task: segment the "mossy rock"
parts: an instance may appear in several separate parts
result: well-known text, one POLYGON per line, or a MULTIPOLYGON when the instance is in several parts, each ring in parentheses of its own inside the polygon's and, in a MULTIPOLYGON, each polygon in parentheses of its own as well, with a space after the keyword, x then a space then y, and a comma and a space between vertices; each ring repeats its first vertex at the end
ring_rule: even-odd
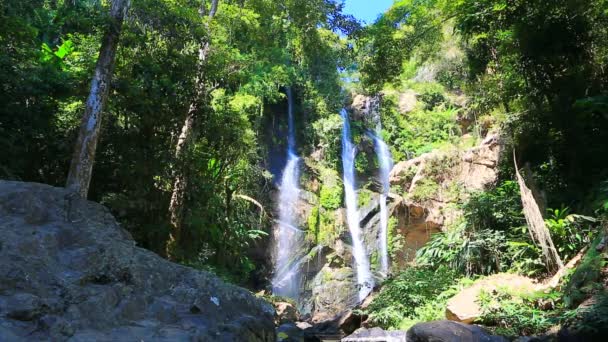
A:
POLYGON ((358 193, 358 207, 361 208, 365 207, 369 204, 373 197, 373 193, 371 190, 365 189, 360 189, 358 193))
POLYGON ((419 182, 417 182, 413 190, 409 195, 409 198, 418 203, 424 202, 432 199, 437 197, 440 189, 440 186, 433 180, 428 178, 424 178, 419 182))
POLYGON ((343 198, 344 190, 340 180, 339 174, 334 170, 326 169, 322 169, 320 173, 321 177, 320 204, 322 208, 329 209, 337 209, 341 207, 343 198))
POLYGON ((343 226, 339 222, 337 219, 337 215, 339 215, 340 211, 328 211, 324 209, 320 211, 320 218, 319 227, 317 235, 317 243, 322 245, 329 246, 333 245, 334 241, 338 238, 343 230, 343 226))
POLYGON ((307 220, 308 226, 307 240, 312 243, 325 246, 332 246, 334 242, 338 239, 340 235, 344 230, 344 225, 339 218, 341 215, 341 210, 328 210, 322 207, 314 207, 310 215, 307 220))

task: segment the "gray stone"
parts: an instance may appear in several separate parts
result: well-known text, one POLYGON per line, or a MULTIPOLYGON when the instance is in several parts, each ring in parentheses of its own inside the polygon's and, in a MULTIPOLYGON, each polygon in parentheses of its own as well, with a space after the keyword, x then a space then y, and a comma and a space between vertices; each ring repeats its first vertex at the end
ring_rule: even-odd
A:
POLYGON ((499 336, 492 335, 480 327, 447 320, 437 321, 414 324, 407 332, 407 341, 410 342, 471 342, 507 342, 508 340, 499 336))
POLYGON ((346 337, 341 340, 343 342, 406 342, 406 331, 385 331, 380 328, 374 327, 376 328, 367 329, 363 328, 359 329, 352 334, 346 337))
POLYGON ((2 234, 2 247, 0 251, 0 341, 250 341, 274 341, 276 337, 273 321, 274 311, 272 306, 245 290, 223 282, 211 274, 171 263, 148 251, 137 247, 129 233, 122 229, 104 206, 73 197, 64 189, 38 184, 0 181, 0 230, 2 234))
POLYGON ((292 323, 283 324, 277 328, 277 341, 282 342, 304 342, 305 339, 303 330, 299 328, 296 324, 292 323))

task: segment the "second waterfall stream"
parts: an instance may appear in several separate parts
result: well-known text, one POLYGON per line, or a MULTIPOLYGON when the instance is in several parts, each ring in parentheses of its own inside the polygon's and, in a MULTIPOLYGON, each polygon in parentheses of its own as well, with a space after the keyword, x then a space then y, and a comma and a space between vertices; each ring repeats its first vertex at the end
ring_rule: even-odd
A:
POLYGON ((356 149, 352 141, 349 116, 347 111, 344 109, 340 112, 343 119, 342 146, 343 180, 344 186, 348 228, 352 239, 353 250, 353 254, 355 261, 355 267, 358 289, 358 300, 363 301, 372 290, 374 283, 373 277, 370 268, 370 264, 363 241, 360 225, 360 219, 358 211, 357 202, 355 167, 355 163, 356 149))
POLYGON ((388 273, 389 269, 388 248, 388 219, 389 215, 387 205, 388 196, 390 189, 389 175, 393 166, 393 162, 389 148, 383 140, 378 135, 374 135, 370 131, 369 135, 374 141, 376 153, 378 157, 380 169, 380 175, 379 175, 382 191, 380 201, 380 238, 379 236, 380 261, 381 271, 385 277, 388 273))

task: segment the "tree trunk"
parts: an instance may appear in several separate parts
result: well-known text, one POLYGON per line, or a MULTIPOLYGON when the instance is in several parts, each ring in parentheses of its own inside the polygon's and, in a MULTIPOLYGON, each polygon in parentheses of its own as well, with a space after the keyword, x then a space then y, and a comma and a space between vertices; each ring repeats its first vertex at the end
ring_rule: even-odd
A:
MULTIPOLYGON (((191 102, 176 145, 175 158, 177 165, 174 176, 174 183, 169 208, 171 231, 167 242, 165 251, 168 258, 172 260, 176 259, 175 251, 177 246, 180 242, 183 224, 186 193, 189 184, 189 180, 185 158, 185 153, 192 140, 194 140, 194 125, 196 117, 202 106, 206 93, 204 74, 204 70, 210 50, 210 39, 208 38, 201 41, 197 66, 197 73, 195 81, 195 92, 194 97, 191 102)), ((208 16, 210 22, 216 14, 219 0, 212 0, 210 12, 208 16)), ((203 18, 205 15, 205 10, 206 2, 203 0, 199 12, 203 18)))
POLYGON ((524 213, 528 226, 531 237, 535 244, 541 248, 547 269, 550 271, 558 271, 564 267, 563 263, 554 245, 549 231, 546 226, 541 212, 532 192, 526 185, 525 181, 521 175, 518 168, 515 150, 513 150, 513 157, 516 175, 517 180, 520 188, 521 198, 524 213))
POLYGON ((130 4, 130 0, 114 0, 111 5, 109 26, 103 38, 101 47, 91 85, 90 93, 87 100, 84 114, 82 118, 80 130, 74 151, 66 184, 67 188, 84 198, 87 196, 91 179, 94 160, 101 124, 102 115, 108 95, 109 89, 114 67, 116 53, 123 22, 130 4))

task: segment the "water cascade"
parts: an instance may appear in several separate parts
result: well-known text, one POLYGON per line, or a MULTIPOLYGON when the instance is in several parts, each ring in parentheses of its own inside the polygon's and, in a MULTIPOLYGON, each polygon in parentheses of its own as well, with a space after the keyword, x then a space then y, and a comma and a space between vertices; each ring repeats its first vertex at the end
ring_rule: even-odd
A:
POLYGON ((382 192, 380 200, 380 237, 379 241, 381 265, 381 270, 384 275, 388 274, 389 267, 388 252, 388 219, 387 200, 390 189, 389 175, 393 166, 393 162, 391 154, 387 145, 380 137, 369 132, 370 137, 374 140, 374 144, 380 167, 380 172, 379 176, 382 187, 382 192))
POLYGON ((300 292, 300 276, 297 270, 299 263, 292 265, 295 253, 303 237, 303 232, 297 228, 297 223, 295 223, 295 210, 299 196, 299 163, 300 159, 296 153, 294 114, 294 107, 291 87, 286 89, 288 104, 288 141, 287 162, 283 172, 279 187, 278 210, 279 218, 276 222, 275 231, 275 262, 274 277, 272 281, 273 291, 274 294, 292 298, 297 300, 300 292))
POLYGON ((371 291, 373 287, 373 279, 370 268, 370 264, 362 239, 360 225, 360 220, 357 205, 357 194, 355 188, 356 184, 355 179, 355 166, 354 162, 356 153, 356 149, 351 140, 350 124, 348 114, 344 108, 341 113, 343 120, 342 147, 343 177, 347 215, 347 222, 352 239, 353 249, 353 255, 355 260, 356 268, 357 284, 359 287, 358 297, 359 301, 364 300, 371 291))

